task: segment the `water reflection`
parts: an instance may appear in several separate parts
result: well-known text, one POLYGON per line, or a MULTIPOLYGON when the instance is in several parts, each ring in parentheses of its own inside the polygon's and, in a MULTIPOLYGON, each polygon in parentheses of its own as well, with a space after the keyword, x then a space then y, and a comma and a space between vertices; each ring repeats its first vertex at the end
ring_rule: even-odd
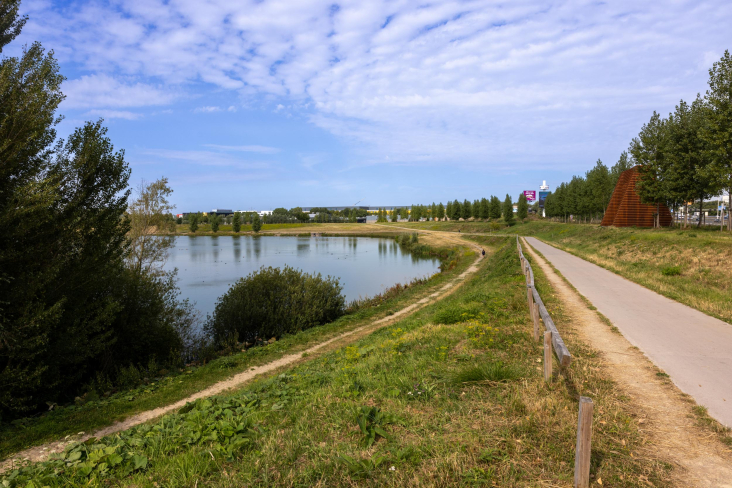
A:
POLYGON ((190 298, 204 314, 212 312, 217 298, 226 292, 236 280, 264 266, 282 267, 288 265, 311 273, 318 272, 325 276, 329 275, 340 278, 344 293, 349 300, 365 296, 372 296, 397 283, 406 283, 417 277, 428 276, 438 271, 438 259, 413 256, 408 253, 403 253, 393 239, 350 237, 211 236, 181 236, 176 239, 166 266, 167 270, 177 268, 182 298, 190 298))

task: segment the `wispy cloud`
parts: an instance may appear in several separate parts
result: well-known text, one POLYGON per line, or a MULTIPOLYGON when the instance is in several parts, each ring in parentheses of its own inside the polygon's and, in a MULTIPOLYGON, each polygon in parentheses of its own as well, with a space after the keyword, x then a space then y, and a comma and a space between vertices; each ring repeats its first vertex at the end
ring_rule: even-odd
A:
POLYGON ((198 107, 194 109, 194 113, 211 113, 218 112, 222 111, 221 107, 215 106, 201 106, 203 107, 198 107))
POLYGON ((251 152, 265 154, 274 154, 280 152, 280 149, 273 147, 257 145, 249 145, 233 146, 227 145, 207 144, 204 146, 225 151, 247 152, 251 152))
POLYGON ((135 112, 127 111, 112 110, 100 109, 96 109, 85 112, 85 116, 94 117, 101 117, 108 120, 111 119, 119 119, 134 120, 139 118, 143 116, 143 114, 135 112))
MULTIPOLYGON (((507 3, 453 0, 418 4, 407 1, 342 1, 336 11, 331 0, 267 1, 132 0, 124 2, 79 1, 63 8, 50 1, 25 4, 31 19, 23 36, 48 40, 62 60, 93 73, 65 83, 68 107, 101 110, 173 104, 183 92, 204 98, 212 86, 217 93, 230 91, 248 102, 268 106, 270 112, 301 113, 315 125, 348 142, 366 164, 395 164, 456 163, 497 169, 517 163, 548 160, 561 165, 605 145, 626 141, 653 109, 661 110, 704 89, 707 66, 730 45, 729 27, 732 23, 732 3, 723 0, 664 2, 594 2, 523 0, 507 3)), ((197 108, 196 112, 236 111, 235 107, 219 101, 197 108)))

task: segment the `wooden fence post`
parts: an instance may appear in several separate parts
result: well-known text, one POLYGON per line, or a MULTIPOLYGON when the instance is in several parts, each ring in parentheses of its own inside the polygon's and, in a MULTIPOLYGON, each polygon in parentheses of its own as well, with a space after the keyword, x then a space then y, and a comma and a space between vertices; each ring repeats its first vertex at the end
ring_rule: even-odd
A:
POLYGON ((544 377, 547 382, 551 381, 552 371, 552 331, 545 331, 544 336, 544 377))
POLYGON ((539 341, 540 337, 540 326, 539 322, 540 318, 539 308, 538 304, 534 302, 533 308, 534 332, 534 339, 535 341, 539 341))
POLYGON ((592 429, 593 405, 593 401, 587 397, 580 397, 577 437, 575 460, 575 467, 574 488, 589 488, 589 483, 592 429))

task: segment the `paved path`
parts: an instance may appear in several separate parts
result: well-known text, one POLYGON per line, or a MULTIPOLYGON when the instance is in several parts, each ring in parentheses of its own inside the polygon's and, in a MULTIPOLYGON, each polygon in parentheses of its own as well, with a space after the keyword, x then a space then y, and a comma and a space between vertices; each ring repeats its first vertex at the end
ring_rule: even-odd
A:
POLYGON ((529 236, 526 241, 542 254, 583 295, 622 332, 625 337, 642 351, 659 367, 666 372, 680 389, 691 396, 700 404, 708 408, 709 414, 727 426, 732 426, 732 325, 674 301, 627 280, 605 269, 542 242, 529 236))

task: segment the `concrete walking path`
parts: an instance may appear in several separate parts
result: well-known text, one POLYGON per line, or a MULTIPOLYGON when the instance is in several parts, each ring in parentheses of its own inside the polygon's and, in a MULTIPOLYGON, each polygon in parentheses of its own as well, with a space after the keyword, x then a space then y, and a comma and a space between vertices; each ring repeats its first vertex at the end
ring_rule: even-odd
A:
POLYGON ((723 424, 732 427, 732 325, 665 297, 617 275, 605 269, 531 237, 526 237, 526 241, 539 252, 584 296, 621 331, 631 344, 637 347, 659 367, 668 374, 673 382, 684 392, 692 396, 698 404, 707 407, 709 414, 723 424))

